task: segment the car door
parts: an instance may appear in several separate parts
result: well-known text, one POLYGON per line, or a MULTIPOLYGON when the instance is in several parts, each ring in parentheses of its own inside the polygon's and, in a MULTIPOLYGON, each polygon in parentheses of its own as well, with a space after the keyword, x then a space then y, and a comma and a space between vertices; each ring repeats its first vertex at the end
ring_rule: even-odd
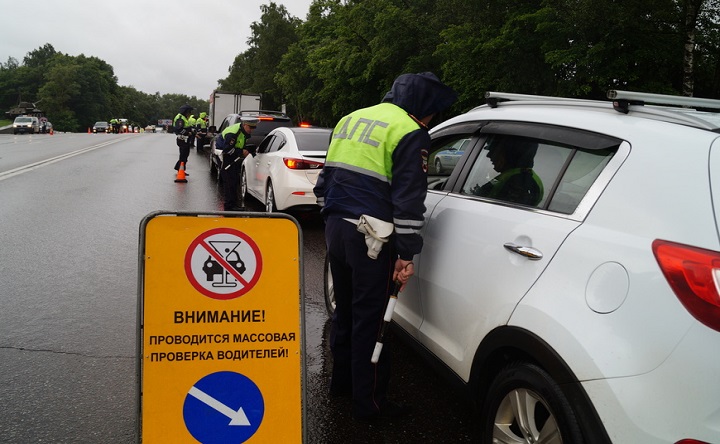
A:
POLYGON ((487 122, 481 124, 464 156, 441 190, 430 190, 426 203, 427 217, 423 232, 424 248, 418 259, 416 290, 422 312, 422 321, 416 333, 418 340, 463 378, 468 378, 475 351, 483 337, 494 328, 506 323, 514 308, 541 274, 563 241, 582 221, 583 215, 576 211, 587 189, 620 142, 615 139, 575 130, 521 123, 487 122), (579 169, 573 165, 586 161, 587 156, 598 163, 592 170, 586 167, 585 181, 580 190, 569 188, 568 173, 579 169), (499 167, 498 150, 506 151, 506 169, 499 167), (510 169, 521 175, 517 180, 503 177, 510 169), (487 191, 493 186, 509 186, 511 191, 487 191), (601 155, 585 155, 594 151, 601 155))
POLYGON ((271 144, 275 137, 272 133, 263 139, 262 140, 255 151, 254 155, 248 156, 243 163, 245 170, 248 188, 248 192, 261 201, 264 197, 264 194, 260 194, 265 184, 260 181, 260 175, 258 174, 259 158, 268 151, 271 144))
POLYGON ((286 137, 280 132, 272 132, 272 138, 262 151, 258 152, 254 159, 254 164, 255 170, 254 174, 257 187, 256 191, 260 200, 265 203, 265 193, 270 174, 271 167, 274 159, 274 153, 278 152, 286 142, 286 137))

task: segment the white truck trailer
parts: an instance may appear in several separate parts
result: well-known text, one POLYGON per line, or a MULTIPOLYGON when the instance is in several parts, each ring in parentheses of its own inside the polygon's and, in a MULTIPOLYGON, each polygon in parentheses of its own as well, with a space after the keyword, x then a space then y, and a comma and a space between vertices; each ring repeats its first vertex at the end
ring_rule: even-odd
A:
POLYGON ((215 90, 211 95, 209 101, 209 111, 208 113, 209 121, 208 125, 211 133, 215 129, 219 128, 223 120, 227 115, 244 111, 259 111, 261 108, 261 94, 256 94, 240 93, 215 90))

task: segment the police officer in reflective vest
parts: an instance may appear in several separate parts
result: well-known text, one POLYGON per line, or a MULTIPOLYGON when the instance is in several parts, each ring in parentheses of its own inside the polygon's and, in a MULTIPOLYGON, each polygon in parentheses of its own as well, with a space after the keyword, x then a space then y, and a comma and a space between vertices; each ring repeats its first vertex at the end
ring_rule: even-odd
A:
POLYGON ((176 142, 179 148, 179 158, 175 165, 174 169, 179 170, 182 162, 187 168, 187 163, 190 150, 189 138, 194 137, 194 128, 189 123, 188 118, 193 108, 187 104, 180 107, 179 112, 175 117, 173 121, 173 130, 176 135, 176 142))
POLYGON ((202 151, 207 140, 207 132, 208 134, 207 126, 208 118, 206 112, 201 112, 198 119, 197 118, 195 126, 196 130, 196 135, 197 151, 200 152, 202 151))
POLYGON ((237 191, 240 171, 243 159, 251 152, 246 144, 247 140, 251 135, 253 129, 257 127, 258 119, 254 118, 243 118, 240 122, 228 127, 217 136, 216 143, 216 147, 222 149, 223 153, 223 159, 220 172, 223 183, 224 199, 224 211, 231 211, 242 210, 242 207, 238 204, 237 191))
POLYGON ((314 189, 326 224, 326 240, 336 300, 336 309, 333 316, 330 343, 333 356, 333 367, 330 391, 332 396, 350 396, 352 400, 352 417, 359 422, 370 422, 397 418, 407 413, 407 408, 389 401, 387 395, 389 376, 389 352, 382 352, 376 365, 370 362, 382 323, 385 307, 396 281, 401 282, 401 290, 414 271, 413 258, 422 249, 422 239, 419 233, 424 223, 424 201, 427 190, 427 160, 430 141, 427 126, 434 116, 454 103, 457 94, 431 73, 400 75, 380 104, 356 111, 342 118, 334 129, 325 164, 314 189), (359 221, 366 218, 384 224, 390 235, 379 251, 371 251, 364 235, 360 231, 359 221))

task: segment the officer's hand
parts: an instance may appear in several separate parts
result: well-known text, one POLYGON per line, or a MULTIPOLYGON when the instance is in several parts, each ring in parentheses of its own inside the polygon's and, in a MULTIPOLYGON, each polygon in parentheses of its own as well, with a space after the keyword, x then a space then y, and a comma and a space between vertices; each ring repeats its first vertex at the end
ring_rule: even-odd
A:
POLYGON ((410 277, 414 275, 414 265, 412 261, 406 261, 398 258, 395 263, 393 275, 393 280, 401 283, 400 291, 403 291, 410 277))

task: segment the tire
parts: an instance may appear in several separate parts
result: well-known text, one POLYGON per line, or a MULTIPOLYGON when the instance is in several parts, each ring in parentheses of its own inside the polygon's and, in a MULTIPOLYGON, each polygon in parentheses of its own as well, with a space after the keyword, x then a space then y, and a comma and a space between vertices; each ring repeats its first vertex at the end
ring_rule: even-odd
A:
POLYGON ((494 379, 483 401, 481 415, 482 420, 481 443, 513 443, 558 444, 563 443, 582 444, 584 440, 577 420, 571 405, 559 386, 546 371, 534 364, 522 362, 513 362, 501 370, 494 379))
POLYGON ((240 189, 240 194, 239 198, 243 205, 244 205, 248 195, 247 176, 246 172, 245 167, 241 168, 240 189))
POLYGON ((329 255, 326 254, 325 258, 324 273, 324 297, 326 308, 328 314, 331 319, 335 310, 335 302, 334 287, 331 270, 330 271, 329 255))
POLYGON ((443 167, 441 161, 438 159, 436 159, 435 162, 435 170, 438 174, 443 172, 443 167))
POLYGON ((275 201, 275 196, 273 186, 271 180, 267 186, 265 200, 265 212, 270 213, 277 212, 277 209, 275 201))

